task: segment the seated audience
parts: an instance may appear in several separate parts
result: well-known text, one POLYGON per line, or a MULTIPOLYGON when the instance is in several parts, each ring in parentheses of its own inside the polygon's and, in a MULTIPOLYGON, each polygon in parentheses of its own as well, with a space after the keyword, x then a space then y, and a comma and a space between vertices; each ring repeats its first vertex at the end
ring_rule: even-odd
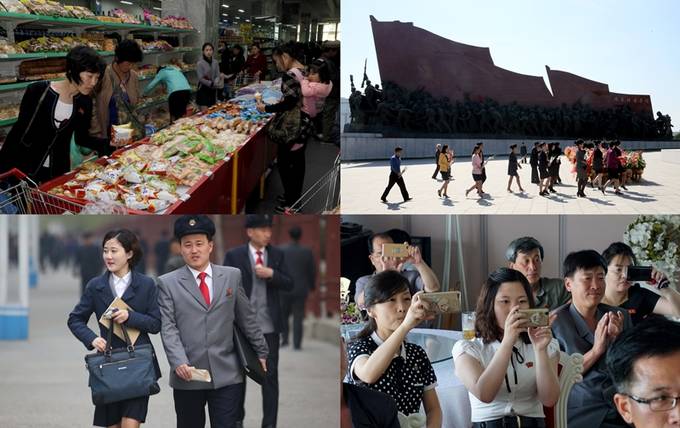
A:
POLYGON ((512 427, 545 427, 543 406, 553 406, 559 398, 559 384, 557 374, 557 367, 559 360, 559 349, 557 341, 553 338, 549 327, 527 327, 528 316, 519 310, 535 307, 530 284, 521 272, 507 268, 501 268, 489 275, 481 291, 476 310, 476 338, 472 340, 459 340, 454 346, 452 352, 454 360, 456 375, 468 389, 472 411, 473 428, 512 427))

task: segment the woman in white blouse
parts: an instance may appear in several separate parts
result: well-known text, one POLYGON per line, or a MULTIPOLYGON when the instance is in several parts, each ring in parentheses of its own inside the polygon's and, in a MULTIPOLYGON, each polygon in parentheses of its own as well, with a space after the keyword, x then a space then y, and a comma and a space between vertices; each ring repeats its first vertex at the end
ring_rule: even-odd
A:
POLYGON ((529 283, 521 272, 507 268, 500 268, 489 275, 478 300, 476 311, 476 338, 470 341, 460 340, 454 346, 452 351, 456 374, 468 390, 472 409, 473 428, 518 427, 545 427, 543 406, 552 407, 557 401, 560 393, 556 367, 559 360, 559 345, 553 338, 549 327, 526 328, 528 318, 517 310, 534 308, 533 296, 529 283))

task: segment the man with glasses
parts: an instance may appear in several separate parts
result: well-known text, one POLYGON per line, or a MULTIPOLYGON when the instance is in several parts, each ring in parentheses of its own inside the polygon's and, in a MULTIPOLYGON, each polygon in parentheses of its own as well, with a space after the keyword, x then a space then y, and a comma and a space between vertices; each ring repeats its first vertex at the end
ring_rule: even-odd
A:
POLYGON ((387 233, 380 233, 372 235, 368 242, 370 254, 369 258, 375 269, 374 274, 362 276, 356 280, 355 302, 362 308, 364 303, 363 289, 373 275, 386 270, 396 270, 409 281, 409 287, 412 294, 414 294, 418 291, 423 290, 427 292, 434 292, 439 291, 440 285, 436 275, 423 259, 420 250, 417 246, 413 246, 409 247, 409 257, 405 259, 400 259, 383 257, 382 250, 383 244, 394 243, 393 238, 387 233), (403 270, 408 262, 416 269, 414 270, 403 270))
POLYGON ((569 428, 618 428, 627 426, 614 407, 613 396, 616 391, 606 369, 605 357, 608 347, 622 331, 631 327, 631 321, 627 311, 601 303, 605 288, 606 262, 598 252, 593 250, 583 250, 568 254, 563 264, 565 286, 572 296, 572 303, 562 306, 554 311, 556 317, 552 325, 553 335, 558 342, 561 350, 569 354, 578 353, 583 355, 583 381, 573 386, 568 399, 567 414, 569 428))
POLYGON ((680 324, 662 317, 652 316, 633 328, 621 334, 609 350, 606 358, 607 368, 617 390, 613 398, 616 408, 623 419, 629 424, 638 428, 660 428, 680 426, 680 407, 677 403, 680 399, 680 324))

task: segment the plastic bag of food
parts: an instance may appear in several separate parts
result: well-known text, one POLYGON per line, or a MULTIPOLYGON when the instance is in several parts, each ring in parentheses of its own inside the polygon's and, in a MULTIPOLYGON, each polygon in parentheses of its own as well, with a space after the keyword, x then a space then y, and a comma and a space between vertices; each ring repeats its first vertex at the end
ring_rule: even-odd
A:
POLYGON ((29 14, 31 13, 27 7, 18 0, 1 0, 0 2, 8 12, 14 13, 18 13, 29 14))
POLYGON ((117 147, 121 147, 132 143, 133 141, 134 128, 133 128, 131 123, 120 125, 112 125, 112 146, 117 147))

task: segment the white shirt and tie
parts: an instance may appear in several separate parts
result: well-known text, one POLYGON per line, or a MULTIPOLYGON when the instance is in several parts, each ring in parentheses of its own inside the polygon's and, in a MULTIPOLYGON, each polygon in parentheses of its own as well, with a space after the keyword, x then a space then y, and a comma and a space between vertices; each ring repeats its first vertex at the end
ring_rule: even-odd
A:
MULTIPOLYGON (((211 264, 208 264, 207 268, 204 271, 206 275, 205 278, 205 282, 207 286, 210 298, 209 300, 211 303, 214 299, 213 288, 213 273, 211 264)), ((193 276, 200 291, 200 286, 201 280, 199 276, 201 272, 192 268, 187 265, 193 276)))

